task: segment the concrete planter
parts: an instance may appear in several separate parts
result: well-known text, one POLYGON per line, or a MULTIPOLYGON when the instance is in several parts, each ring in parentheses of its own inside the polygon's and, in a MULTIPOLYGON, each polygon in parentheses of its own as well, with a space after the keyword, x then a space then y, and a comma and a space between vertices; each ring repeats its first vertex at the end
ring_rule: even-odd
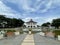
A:
POLYGON ((0 37, 0 39, 3 39, 3 34, 1 34, 0 37))
POLYGON ((41 32, 40 33, 41 36, 45 36, 45 33, 41 32))
POLYGON ((54 38, 54 36, 55 34, 51 32, 47 32, 44 34, 48 37, 54 38))
POLYGON ((5 35, 5 37, 9 37, 14 36, 14 32, 7 32, 5 35))
POLYGON ((58 40, 60 40, 60 35, 58 35, 58 40))
POLYGON ((15 35, 20 35, 20 33, 19 32, 15 32, 14 31, 15 35))

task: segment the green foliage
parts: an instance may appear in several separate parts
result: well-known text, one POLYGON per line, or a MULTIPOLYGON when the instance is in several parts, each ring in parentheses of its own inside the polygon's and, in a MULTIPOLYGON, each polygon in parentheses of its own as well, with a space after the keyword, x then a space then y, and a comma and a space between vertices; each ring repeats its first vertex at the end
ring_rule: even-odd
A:
POLYGON ((49 27, 49 25, 53 26, 58 29, 59 29, 60 23, 60 18, 56 19, 53 19, 51 25, 49 22, 41 24, 43 25, 41 26, 48 27, 49 27))
POLYGON ((14 30, 7 30, 7 32, 17 32, 14 30))
POLYGON ((29 28, 29 31, 32 31, 32 28, 29 28))
POLYGON ((49 27, 50 23, 48 22, 46 23, 44 23, 40 26, 49 27))
POLYGON ((56 19, 53 19, 52 24, 52 26, 55 26, 55 28, 59 28, 60 24, 60 18, 56 19))
POLYGON ((8 18, 3 15, 0 15, 0 27, 2 27, 1 23, 3 22, 7 22, 8 23, 4 26, 7 27, 13 27, 11 28, 15 27, 19 27, 23 26, 24 22, 23 20, 14 18, 8 18))
POLYGON ((4 15, 0 15, 0 23, 4 21, 5 21, 6 17, 4 15))
POLYGON ((58 37, 56 36, 60 35, 60 30, 54 30, 53 33, 55 33, 55 37, 58 37))
POLYGON ((23 34, 23 31, 20 31, 20 34, 23 34))

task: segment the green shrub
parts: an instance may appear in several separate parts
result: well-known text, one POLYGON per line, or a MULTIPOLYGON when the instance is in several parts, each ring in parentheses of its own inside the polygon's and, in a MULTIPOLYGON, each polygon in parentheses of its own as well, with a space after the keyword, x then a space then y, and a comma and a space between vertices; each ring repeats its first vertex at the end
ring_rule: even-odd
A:
POLYGON ((55 34, 56 39, 59 34, 60 36, 60 30, 54 30, 53 33, 55 33, 55 34))
POLYGON ((7 32, 17 32, 14 30, 7 30, 7 32))
POLYGON ((31 27, 30 29, 29 27, 29 31, 32 31, 31 27))

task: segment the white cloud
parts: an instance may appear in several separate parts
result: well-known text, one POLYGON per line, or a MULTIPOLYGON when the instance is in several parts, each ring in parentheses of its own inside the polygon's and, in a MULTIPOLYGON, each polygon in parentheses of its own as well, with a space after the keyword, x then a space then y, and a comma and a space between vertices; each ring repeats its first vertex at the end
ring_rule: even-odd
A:
MULTIPOLYGON (((50 0, 47 3, 44 1, 40 5, 42 5, 42 6, 45 5, 45 8, 41 10, 41 9, 40 10, 41 13, 44 13, 48 11, 48 9, 50 9, 52 7, 52 4, 53 3, 52 0, 50 0)), ((40 8, 41 8, 41 7, 40 8)), ((43 7, 42 8, 43 8, 43 7)))
POLYGON ((22 20, 26 22, 30 21, 30 19, 33 19, 33 21, 37 22, 38 25, 40 25, 47 22, 51 22, 52 20, 53 19, 55 18, 50 18, 40 17, 27 17, 22 20))
POLYGON ((49 22, 51 23, 53 19, 56 19, 60 17, 57 16, 50 16, 46 17, 27 17, 23 19, 26 23, 27 22, 31 19, 32 19, 38 23, 40 25, 44 23, 49 22))
POLYGON ((36 2, 32 3, 31 4, 32 0, 5 0, 16 4, 17 4, 19 8, 21 8, 25 11, 29 13, 29 12, 33 12, 37 11, 41 13, 45 13, 44 12, 48 11, 48 9, 50 9, 52 4, 59 4, 60 6, 60 0, 42 0, 44 1, 40 0, 36 0, 36 2), (41 10, 40 7, 41 9, 41 5, 45 5, 47 7, 43 9, 41 10), (32 4, 34 7, 33 8, 29 5, 32 4), (39 9, 40 11, 38 11, 39 9), (41 3, 41 1, 42 1, 42 2, 41 3), (40 2, 40 3, 39 4, 39 2, 40 2), (38 5, 37 6, 37 4, 38 4, 38 5))
POLYGON ((38 2, 42 0, 37 0, 38 2))
POLYGON ((18 13, 14 10, 7 6, 1 1, 0 2, 0 13, 1 15, 5 15, 9 17, 16 17, 14 18, 20 17, 20 15, 19 13, 18 13), (19 16, 17 16, 18 14, 19 16))
POLYGON ((55 15, 55 17, 53 14, 52 16, 48 16, 43 18, 44 22, 52 22, 53 18, 54 19, 60 18, 60 16, 55 15))
POLYGON ((52 0, 54 4, 60 4, 60 0, 52 0))
POLYGON ((35 20, 33 21, 43 20, 43 18, 41 17, 27 17, 23 19, 25 22, 29 21, 31 19, 35 20))
POLYGON ((18 0, 3 0, 1 1, 6 1, 11 2, 16 4, 20 1, 18 0))
MULTIPOLYGON (((52 0, 48 0, 48 3, 47 0, 46 1, 43 1, 41 3, 39 3, 41 0, 37 0, 37 2, 36 2, 31 5, 35 6, 32 8, 32 7, 30 7, 29 3, 28 3, 30 0, 22 0, 21 3, 23 9, 28 12, 35 12, 35 11, 38 11, 39 12, 38 10, 40 10, 41 13, 47 12, 46 11, 51 8, 51 5, 52 5, 52 0), (45 8, 41 10, 40 8, 41 8, 41 5, 43 6, 44 4, 46 8, 45 8), (39 2, 38 1, 39 1, 39 2), (46 3, 47 2, 47 3, 46 3), (33 4, 34 4, 34 5, 33 4), (38 5, 37 4, 38 4, 38 5)), ((32 3, 30 2, 30 4, 32 3)), ((42 7, 43 8, 43 7, 42 7)))
POLYGON ((42 13, 46 12, 48 9, 50 9, 52 4, 57 4, 58 5, 59 4, 60 5, 60 0, 48 0, 47 4, 46 2, 47 0, 46 1, 44 0, 41 3, 39 3, 41 0, 37 0, 38 1, 32 4, 34 6, 33 8, 32 7, 30 7, 31 2, 30 1, 32 1, 32 0, 5 0, 17 4, 17 5, 20 8, 22 7, 23 10, 25 10, 27 13, 23 12, 23 14, 22 14, 23 16, 21 16, 21 14, 20 13, 18 13, 16 11, 5 5, 2 1, 0 1, 0 14, 7 15, 8 17, 14 17, 17 18, 17 17, 20 18, 20 17, 23 17, 23 20, 26 22, 29 21, 30 19, 33 19, 34 21, 37 21, 40 24, 44 23, 44 22, 51 22, 52 21, 52 19, 58 18, 56 16, 47 17, 45 16, 45 17, 39 17, 37 16, 37 17, 34 16, 34 17, 30 17, 29 16, 27 17, 27 15, 30 15, 30 13, 29 12, 35 12, 36 10, 37 12, 41 12, 42 13), (41 5, 43 6, 43 5, 47 7, 43 9, 41 9, 41 5), (40 10, 40 11, 37 10, 40 10), (33 4, 34 4, 34 5, 33 4), (38 5, 37 5, 38 4, 38 5), (25 17, 24 17, 25 16, 25 17), (39 22, 40 21, 40 22, 39 22))

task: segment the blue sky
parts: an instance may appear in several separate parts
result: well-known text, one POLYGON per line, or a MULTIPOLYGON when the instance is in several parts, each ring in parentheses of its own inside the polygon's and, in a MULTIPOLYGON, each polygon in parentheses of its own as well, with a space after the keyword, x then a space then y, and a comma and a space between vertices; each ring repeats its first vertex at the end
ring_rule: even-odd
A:
POLYGON ((60 0, 0 0, 0 14, 6 15, 7 17, 14 18, 20 18, 26 22, 30 20, 31 19, 32 19, 37 22, 38 22, 39 26, 40 25, 43 23, 47 22, 51 22, 53 20, 51 19, 60 18, 60 0))

